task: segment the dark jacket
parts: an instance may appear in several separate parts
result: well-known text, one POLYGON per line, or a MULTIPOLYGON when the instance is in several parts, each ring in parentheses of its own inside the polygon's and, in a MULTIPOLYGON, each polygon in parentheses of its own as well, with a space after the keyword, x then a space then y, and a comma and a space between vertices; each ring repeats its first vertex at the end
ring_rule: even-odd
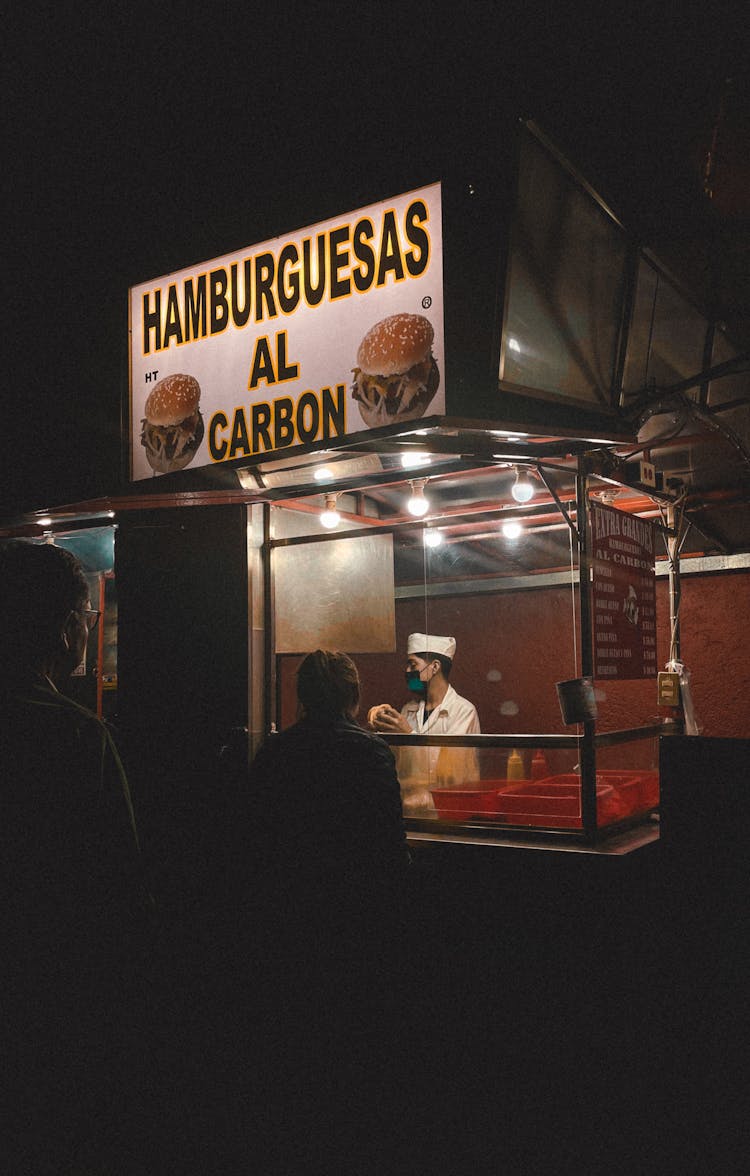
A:
POLYGON ((409 861, 402 815, 400 791, 393 753, 385 742, 341 716, 327 720, 308 716, 264 743, 251 765, 249 798, 250 846, 262 867, 282 870, 290 881, 323 883, 345 877, 378 880, 399 872, 409 861))
POLYGON ((65 942, 74 951, 74 939, 93 945, 91 936, 117 937, 138 920, 146 902, 135 824, 127 781, 109 731, 94 714, 57 691, 49 681, 41 676, 0 687, 0 874, 6 915, 22 919, 27 934, 37 927, 40 934, 65 942))
POLYGON ((111 735, 95 715, 58 692, 47 679, 31 677, 0 685, 0 910, 3 950, 0 956, 0 984, 3 1011, 0 1045, 10 1082, 2 1097, 7 1125, 3 1133, 3 1171, 78 1171, 71 1158, 93 1135, 105 1139, 115 1108, 126 1105, 131 1090, 142 1082, 142 1058, 147 1040, 145 1015, 151 919, 127 785, 111 735))

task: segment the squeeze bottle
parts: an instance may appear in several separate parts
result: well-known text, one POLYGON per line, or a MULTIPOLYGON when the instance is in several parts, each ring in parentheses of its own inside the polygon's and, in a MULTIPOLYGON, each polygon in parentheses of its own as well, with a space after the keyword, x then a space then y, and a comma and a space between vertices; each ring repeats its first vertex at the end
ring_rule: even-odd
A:
POLYGON ((436 765, 436 776, 438 788, 448 788, 455 787, 456 783, 453 770, 453 764, 451 754, 451 749, 447 747, 440 747, 436 765))
POLYGON ((517 780, 524 779, 524 766, 522 757, 517 749, 513 749, 508 757, 507 766, 507 780, 517 780))
POLYGON ((531 765, 531 780, 537 780, 542 779, 549 775, 549 768, 543 751, 539 749, 534 754, 531 765))

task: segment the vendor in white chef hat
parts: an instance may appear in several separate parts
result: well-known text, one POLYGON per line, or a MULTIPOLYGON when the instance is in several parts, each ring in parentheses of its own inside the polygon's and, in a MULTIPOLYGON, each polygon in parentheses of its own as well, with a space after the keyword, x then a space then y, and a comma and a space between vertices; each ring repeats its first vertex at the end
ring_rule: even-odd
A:
MULTIPOLYGON (((370 709, 367 720, 373 729, 384 734, 449 735, 480 734, 480 725, 476 708, 450 685, 449 679, 456 650, 456 638, 412 632, 407 642, 406 684, 413 697, 399 712, 389 704, 381 704, 370 709)), ((430 789, 434 787, 459 787, 477 780, 479 775, 477 755, 474 748, 428 746, 423 748, 403 746, 397 750, 397 762, 405 812, 434 811, 430 789)))

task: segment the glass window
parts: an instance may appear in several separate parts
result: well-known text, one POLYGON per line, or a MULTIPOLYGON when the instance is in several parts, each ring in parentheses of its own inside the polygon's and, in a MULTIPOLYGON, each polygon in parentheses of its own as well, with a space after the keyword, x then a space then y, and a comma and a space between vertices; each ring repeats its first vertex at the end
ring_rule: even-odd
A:
MULTIPOLYGON (((722 377, 711 382, 709 388, 708 407, 715 411, 720 410, 720 421, 733 430, 746 446, 750 447, 750 415, 747 410, 747 399, 750 388, 750 374, 745 370, 738 373, 722 377), (723 406, 735 401, 739 402, 723 410, 723 406)), ((713 367, 737 358, 741 352, 721 330, 717 330, 714 338, 712 360, 713 367)))
POLYGON ((652 386, 667 387, 700 372, 703 366, 703 357, 708 321, 677 290, 664 276, 642 257, 639 264, 635 299, 629 337, 623 384, 626 395, 634 396, 652 386))
MULTIPOLYGON (((577 553, 570 529, 541 479, 532 477, 537 491, 529 505, 521 508, 510 495, 517 470, 502 466, 433 476, 423 489, 430 504, 423 523, 408 515, 409 481, 365 485, 356 494, 362 536, 338 538, 320 525, 320 495, 272 508, 277 698, 277 723, 284 728, 296 719, 295 672, 304 653, 318 645, 342 649, 355 658, 363 685, 359 720, 365 726, 371 708, 388 704, 416 734, 393 739, 406 816, 432 821, 454 819, 457 806, 467 805, 462 819, 515 823, 495 802, 499 790, 563 774, 568 792, 579 761, 577 746, 546 746, 537 736, 572 737, 561 716, 554 682, 577 676, 580 655, 577 625, 577 553), (450 667, 427 655, 442 652, 448 638, 456 644, 450 667), (409 647, 410 634, 424 634, 435 649, 409 647), (405 676, 415 669, 428 692, 423 698, 405 676), (481 735, 507 737, 502 745, 482 746, 481 735), (518 533, 506 533, 509 520, 518 533)), ((548 471, 559 497, 570 504, 571 474, 548 471)), ((575 798, 566 798, 563 809, 575 807, 575 798)))
POLYGON ((534 139, 524 138, 521 152, 518 203, 515 215, 506 288, 506 302, 499 378, 504 382, 584 402, 609 405, 612 385, 624 287, 626 248, 624 233, 585 189, 578 185, 534 139))

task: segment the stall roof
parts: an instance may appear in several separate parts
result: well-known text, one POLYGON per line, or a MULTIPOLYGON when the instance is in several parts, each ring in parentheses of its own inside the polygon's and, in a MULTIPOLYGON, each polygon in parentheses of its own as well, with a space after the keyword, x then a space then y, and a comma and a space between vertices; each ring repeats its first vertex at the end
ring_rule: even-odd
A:
POLYGON ((275 455, 271 459, 223 471, 224 485, 180 491, 166 484, 174 479, 158 479, 158 492, 133 486, 121 495, 47 508, 3 521, 0 536, 38 536, 105 524, 132 510, 271 501, 301 511, 322 511, 326 490, 340 493, 345 526, 399 524, 410 520, 405 504, 412 480, 427 477, 430 511, 415 527, 435 526, 451 534, 453 542, 470 541, 477 575, 497 572, 498 546, 491 540, 503 519, 520 518, 535 541, 523 557, 509 548, 509 567, 529 559, 538 567, 559 566, 567 560, 567 528, 558 506, 575 501, 575 481, 580 459, 591 473, 591 492, 625 510, 662 522, 671 503, 683 521, 683 556, 724 555, 750 552, 749 473, 747 443, 748 401, 743 399, 741 413, 733 406, 733 429, 718 428, 705 410, 654 412, 639 434, 616 443, 515 433, 442 423, 398 436, 350 439, 348 444, 301 454, 275 455), (518 467, 530 471, 536 492, 531 503, 520 507, 511 494, 518 467))

